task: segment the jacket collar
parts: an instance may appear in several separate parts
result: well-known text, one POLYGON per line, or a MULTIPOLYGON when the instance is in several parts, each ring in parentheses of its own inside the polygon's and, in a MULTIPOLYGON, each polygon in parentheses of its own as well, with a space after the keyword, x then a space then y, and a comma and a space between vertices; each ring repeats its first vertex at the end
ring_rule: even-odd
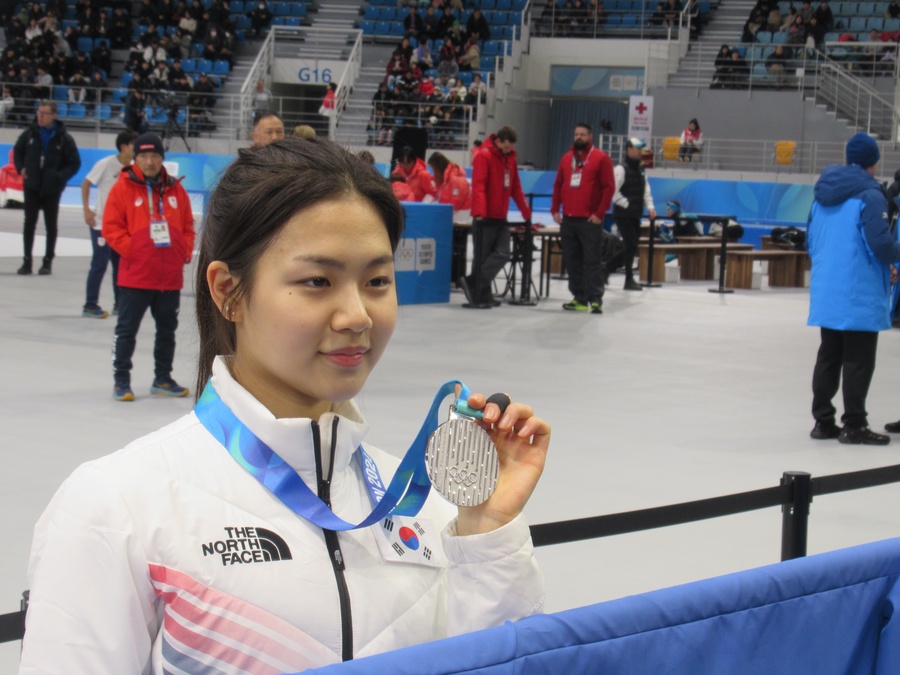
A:
MULTIPOLYGON (((314 491, 316 484, 316 466, 312 430, 312 420, 308 418, 278 419, 232 377, 224 358, 220 356, 213 362, 212 383, 221 399, 238 418, 245 425, 293 468, 314 491)), ((353 400, 336 404, 336 411, 322 415, 318 421, 321 437, 320 446, 324 456, 328 456, 331 445, 334 420, 338 419, 333 472, 333 483, 337 482, 350 464, 356 451, 369 428, 353 400)))

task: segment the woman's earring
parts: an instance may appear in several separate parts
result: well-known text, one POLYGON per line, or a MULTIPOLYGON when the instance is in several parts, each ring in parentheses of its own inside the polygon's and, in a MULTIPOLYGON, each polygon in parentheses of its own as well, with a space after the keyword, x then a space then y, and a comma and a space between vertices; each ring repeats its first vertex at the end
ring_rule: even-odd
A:
POLYGON ((232 321, 234 317, 234 312, 228 304, 225 304, 223 308, 223 315, 228 321, 232 321))

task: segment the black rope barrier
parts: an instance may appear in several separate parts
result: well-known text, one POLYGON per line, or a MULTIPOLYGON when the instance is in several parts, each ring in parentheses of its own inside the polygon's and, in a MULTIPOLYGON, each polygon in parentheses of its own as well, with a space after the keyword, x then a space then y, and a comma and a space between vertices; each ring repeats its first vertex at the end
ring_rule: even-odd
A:
POLYGON ((748 492, 622 513, 535 525, 531 527, 532 538, 535 546, 544 546, 629 533, 686 523, 782 505, 790 499, 790 487, 778 486, 748 492))
POLYGON ((900 482, 900 464, 891 466, 815 478, 812 481, 812 496, 822 495, 884 485, 892 483, 900 482))

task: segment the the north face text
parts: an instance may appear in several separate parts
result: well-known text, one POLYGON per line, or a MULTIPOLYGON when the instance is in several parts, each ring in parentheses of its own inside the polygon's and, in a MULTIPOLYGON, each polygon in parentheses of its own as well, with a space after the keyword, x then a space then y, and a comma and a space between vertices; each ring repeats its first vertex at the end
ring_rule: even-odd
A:
POLYGON ((203 557, 220 555, 223 566, 239 564, 268 562, 293 559, 290 550, 283 538, 269 530, 257 527, 225 527, 226 538, 202 545, 203 557))

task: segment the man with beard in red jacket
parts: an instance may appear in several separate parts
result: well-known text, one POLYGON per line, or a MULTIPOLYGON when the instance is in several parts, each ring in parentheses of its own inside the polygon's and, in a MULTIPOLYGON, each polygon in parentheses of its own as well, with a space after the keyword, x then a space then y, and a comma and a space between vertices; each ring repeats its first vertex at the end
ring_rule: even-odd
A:
POLYGON ((472 207, 474 246, 473 274, 460 279, 460 285, 466 294, 469 308, 489 308, 501 304, 494 299, 491 291, 493 279, 510 258, 510 234, 507 220, 510 198, 514 200, 526 222, 531 221, 531 211, 522 190, 519 177, 515 148, 518 136, 512 126, 504 126, 486 140, 475 154, 473 160, 472 189, 472 207))
POLYGON ((124 168, 108 196, 103 216, 102 236, 121 257, 117 282, 120 288, 119 314, 114 346, 114 399, 133 402, 134 396, 130 384, 132 358, 141 321, 148 307, 156 323, 154 354, 156 375, 150 391, 153 395, 179 397, 188 396, 188 389, 177 384, 171 377, 184 265, 191 261, 195 234, 190 200, 180 181, 168 175, 163 166, 164 151, 162 141, 156 134, 144 133, 134 140, 134 165, 124 168))
POLYGON ((616 189, 612 162, 607 154, 593 146, 592 128, 587 123, 578 123, 575 128, 573 147, 562 158, 558 169, 552 197, 551 211, 554 221, 561 224, 560 229, 564 261, 568 276, 569 289, 575 299, 563 305, 564 309, 572 311, 590 311, 595 314, 601 314, 604 285, 602 258, 603 221, 616 189))

